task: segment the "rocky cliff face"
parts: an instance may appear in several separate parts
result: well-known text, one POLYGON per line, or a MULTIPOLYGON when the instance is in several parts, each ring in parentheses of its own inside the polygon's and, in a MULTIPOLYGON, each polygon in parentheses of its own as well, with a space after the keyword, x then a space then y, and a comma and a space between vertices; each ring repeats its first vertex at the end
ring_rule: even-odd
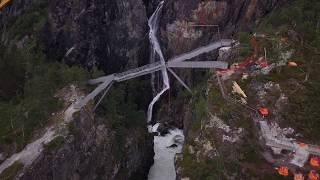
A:
MULTIPOLYGON (((147 19, 160 1, 156 0, 134 1, 83 1, 67 0, 61 1, 55 0, 49 2, 49 19, 48 24, 44 33, 44 39, 48 56, 63 60, 69 64, 81 64, 86 67, 90 68, 96 65, 108 73, 116 72, 126 67, 133 67, 147 62, 149 49, 148 44, 148 34, 147 19)), ((163 9, 163 15, 161 19, 161 36, 164 49, 168 57, 183 52, 214 39, 218 39, 217 28, 201 28, 189 27, 187 23, 204 24, 214 24, 220 26, 220 30, 226 38, 241 28, 246 29, 250 29, 252 23, 262 17, 285 1, 269 0, 246 0, 234 1, 230 0, 220 1, 210 1, 190 0, 186 1, 178 0, 167 0, 163 9)))
POLYGON ((73 123, 69 125, 69 133, 61 145, 57 141, 46 147, 45 153, 40 156, 33 164, 30 168, 28 168, 20 178, 26 180, 40 179, 43 180, 76 180, 113 179, 117 180, 124 179, 144 179, 147 177, 148 169, 153 163, 153 147, 152 136, 147 131, 145 127, 126 129, 126 132, 121 134, 118 131, 103 123, 103 119, 93 119, 92 115, 86 111, 82 111, 74 115, 75 119, 73 123))
MULTIPOLYGON (((147 62, 149 49, 148 44, 148 34, 147 19, 160 1, 159 0, 119 1, 109 0, 111 1, 77 1, 73 0, 35 1, 29 0, 27 1, 17 1, 13 2, 0 13, 1 21, 1 30, 5 30, 10 18, 19 16, 33 3, 41 3, 48 6, 48 22, 43 34, 43 39, 48 57, 64 61, 69 64, 80 64, 91 69, 95 64, 108 73, 118 71, 122 68, 136 66, 147 62)), ((161 19, 161 38, 164 52, 168 58, 172 56, 219 38, 216 28, 205 28, 191 27, 189 23, 198 24, 210 24, 219 25, 223 37, 229 37, 241 28, 248 30, 253 22, 258 22, 259 19, 287 0, 240 0, 236 1, 230 0, 218 1, 206 0, 208 1, 192 0, 167 0, 163 9, 163 15, 161 19)), ((7 40, 5 34, 2 33, 2 41, 7 40)))
MULTIPOLYGON (((259 20, 275 9, 281 6, 287 2, 286 0, 229 0, 217 1, 183 0, 167 0, 165 4, 160 22, 160 32, 159 34, 163 51, 167 60, 182 53, 187 52, 198 47, 206 45, 221 38, 232 38, 238 31, 251 31, 254 24, 259 23, 259 20), (191 25, 218 25, 213 27, 195 27, 191 25)), ((173 101, 171 100, 170 111, 162 114, 162 116, 170 118, 163 118, 166 119, 171 119, 170 124, 181 127, 185 126, 189 122, 182 122, 186 120, 186 118, 183 120, 175 115, 187 111, 186 102, 173 101)), ((195 87, 201 80, 204 81, 206 80, 202 77, 206 74, 200 71, 176 70, 180 77, 192 87, 195 87)), ((217 52, 211 52, 197 57, 193 59, 194 61, 201 60, 211 60, 217 58, 217 52)), ((179 84, 175 87, 175 81, 172 81, 171 98, 174 98, 180 94, 180 92, 175 91, 181 87, 179 84)), ((188 114, 186 117, 190 117, 188 114)))
POLYGON ((258 23, 260 18, 262 18, 274 9, 287 1, 285 0, 227 0, 219 1, 209 0, 205 1, 195 0, 168 0, 165 5, 163 15, 161 19, 161 36, 168 56, 176 55, 180 53, 215 40, 219 39, 218 31, 218 27, 192 27, 191 24, 202 25, 204 24, 209 25, 218 25, 221 33, 221 37, 229 38, 240 30, 250 30, 253 23, 258 23))
POLYGON ((46 37, 47 53, 52 56, 62 59, 69 64, 81 64, 89 68, 95 65, 101 68, 106 72, 115 72, 127 66, 133 67, 144 62, 148 51, 147 21, 146 10, 142 1, 94 1, 56 0, 50 1, 49 16, 49 20, 46 32, 46 37))
MULTIPOLYGON (((108 73, 117 72, 124 68, 135 67, 148 62, 149 51, 147 18, 153 11, 159 2, 158 0, 110 0, 106 1, 98 0, 53 0, 44 8, 48 8, 48 20, 43 30, 42 40, 44 44, 46 54, 49 58, 65 62, 69 64, 80 64, 90 69, 96 65, 108 73)), ((21 178, 26 179, 135 179, 144 179, 152 162, 152 139, 146 133, 146 128, 130 129, 126 135, 121 137, 121 145, 119 141, 119 137, 112 128, 102 124, 97 120, 93 120, 83 112, 76 119, 73 129, 75 129, 74 133, 68 135, 63 145, 42 155, 21 178)), ((200 24, 218 24, 222 37, 229 37, 240 29, 250 30, 251 24, 256 22, 273 9, 282 4, 286 0, 225 0, 221 1, 181 0, 166 0, 160 24, 159 36, 166 59, 218 39, 219 35, 216 28, 205 28, 191 27, 189 23, 200 24)), ((8 36, 3 31, 8 23, 9 18, 21 15, 26 8, 30 7, 32 0, 27 1, 17 0, 10 5, 0 14, 1 22, 2 42, 9 42, 8 36)), ((169 116, 175 126, 183 127, 190 119, 175 116, 187 110, 189 114, 185 117, 190 117, 190 107, 185 106, 189 101, 173 102, 169 116)), ((181 77, 192 83, 192 73, 183 73, 181 77)), ((199 57, 203 59, 212 59, 217 56, 213 53, 199 57)), ((171 92, 177 97, 178 92, 171 92)))
MULTIPOLYGON (((47 59, 61 61, 71 64, 80 64, 88 68, 96 65, 103 69, 106 73, 119 71, 126 67, 135 67, 147 60, 148 51, 147 20, 146 10, 142 1, 44 1, 43 6, 37 6, 35 11, 35 4, 41 1, 13 1, 0 12, 0 23, 1 45, 8 46, 14 46, 31 36, 36 36, 32 30, 20 34, 16 37, 14 26, 11 30, 12 22, 19 20, 25 20, 27 26, 32 27, 27 19, 33 22, 33 18, 16 18, 27 15, 23 12, 30 11, 39 18, 38 8, 43 8, 47 17, 41 13, 41 18, 47 19, 39 39, 44 48, 47 59), (8 35, 12 32, 13 36, 8 35)), ((139 125, 129 128, 121 124, 116 128, 111 125, 112 119, 106 120, 92 117, 82 111, 80 115, 76 117, 74 124, 69 127, 70 132, 63 141, 55 142, 35 162, 17 179, 142 179, 146 179, 149 168, 153 161, 153 138, 148 133, 143 119, 139 125)), ((17 48, 24 48, 24 45, 17 48)))

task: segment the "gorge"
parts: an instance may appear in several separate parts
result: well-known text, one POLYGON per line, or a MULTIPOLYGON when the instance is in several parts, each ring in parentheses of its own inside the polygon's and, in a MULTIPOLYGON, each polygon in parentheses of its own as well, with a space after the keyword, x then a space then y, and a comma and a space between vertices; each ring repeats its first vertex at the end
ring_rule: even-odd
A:
MULTIPOLYGON (((9 159, 45 134, 45 129, 52 126, 56 128, 50 142, 44 142, 41 152, 33 162, 21 167, 21 164, 10 163, 7 167, 10 171, 13 165, 18 165, 14 178, 22 179, 147 179, 154 155, 157 151, 153 145, 158 142, 161 147, 158 151, 166 150, 175 152, 168 154, 170 161, 174 161, 174 155, 182 150, 183 141, 179 140, 178 146, 171 149, 163 146, 173 145, 160 143, 163 136, 154 136, 154 134, 187 136, 193 120, 191 105, 193 101, 192 95, 185 92, 167 71, 166 67, 170 60, 178 62, 188 59, 194 61, 216 61, 218 57, 218 48, 233 44, 232 40, 239 31, 250 31, 261 19, 286 2, 285 0, 229 0, 219 1, 209 0, 205 1, 195 0, 168 0, 164 1, 152 0, 137 1, 129 0, 89 0, 85 1, 67 0, 19 0, 10 2, 0 13, 1 58, 7 58, 13 50, 30 55, 23 63, 27 65, 18 70, 23 74, 19 77, 24 84, 22 88, 6 83, 7 90, 1 90, 1 98, 10 93, 12 97, 3 101, 1 108, 10 103, 16 105, 17 112, 2 112, 7 120, 16 115, 23 117, 8 125, 1 137, 4 141, 0 143, 0 168, 9 159), (119 84, 114 84, 96 109, 94 101, 90 101, 78 112, 74 112, 72 121, 63 124, 64 117, 53 115, 63 112, 92 91, 92 86, 85 85, 88 80, 122 72, 160 61, 159 71, 152 73, 151 77, 145 76, 119 84), (54 86, 48 84, 46 91, 50 91, 52 98, 59 90, 64 89, 63 96, 69 95, 73 88, 67 88, 74 84, 80 95, 72 100, 62 101, 64 105, 47 110, 42 118, 32 111, 31 106, 21 100, 29 101, 33 98, 37 99, 37 93, 27 96, 33 89, 45 87, 37 82, 36 75, 45 77, 40 82, 57 82, 54 86), (191 27, 191 24, 214 24, 219 26, 223 41, 221 41, 217 31, 211 28, 191 27), (34 59, 53 65, 54 71, 46 67, 40 71, 36 69, 43 65, 34 59), (147 125, 161 124, 156 132, 149 134, 147 125), (29 125, 33 127, 27 139, 24 130, 30 120, 29 125), (62 69, 70 77, 70 81, 61 74, 62 69), (42 120, 34 126, 32 118, 42 120), (21 139, 8 136, 16 133, 21 139), (44 74, 52 72, 49 77, 44 74), (28 81, 34 77, 34 82, 28 81), (21 94, 17 99, 15 94, 21 94)), ((198 72, 191 70, 182 71, 178 68, 177 73, 193 92, 199 84, 207 81, 208 71, 203 70, 198 72)), ((40 103, 37 108, 49 106, 53 100, 44 105, 35 100, 33 104, 40 103)), ((149 173, 149 179, 158 179, 156 174, 151 178, 149 173)), ((155 174, 159 173, 153 167, 151 171, 155 174)), ((6 170, 1 168, 0 174, 6 170)))

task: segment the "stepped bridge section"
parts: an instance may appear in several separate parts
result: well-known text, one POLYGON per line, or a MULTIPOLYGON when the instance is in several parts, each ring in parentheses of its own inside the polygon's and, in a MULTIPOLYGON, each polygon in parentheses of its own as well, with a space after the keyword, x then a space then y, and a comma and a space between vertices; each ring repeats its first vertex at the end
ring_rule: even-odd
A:
POLYGON ((180 62, 191 59, 192 58, 196 57, 202 54, 207 53, 220 48, 222 47, 231 46, 235 41, 231 39, 221 39, 221 40, 211 43, 205 46, 200 47, 189 52, 185 53, 182 54, 173 58, 168 60, 168 62, 180 62))
POLYGON ((223 47, 228 46, 232 46, 234 42, 233 40, 228 40, 224 39, 196 49, 178 56, 174 57, 164 64, 161 61, 149 64, 133 69, 120 73, 111 74, 106 76, 104 76, 94 79, 88 81, 88 84, 93 85, 100 84, 92 92, 85 97, 76 102, 74 105, 75 108, 80 109, 84 106, 91 100, 92 100, 102 92, 104 91, 102 96, 96 105, 97 107, 108 91, 114 82, 120 82, 132 79, 138 77, 153 73, 157 71, 168 70, 187 90, 192 91, 188 87, 174 72, 171 68, 190 68, 195 69, 199 68, 212 69, 228 69, 228 63, 220 61, 185 61, 191 59, 200 55, 217 49, 223 47))

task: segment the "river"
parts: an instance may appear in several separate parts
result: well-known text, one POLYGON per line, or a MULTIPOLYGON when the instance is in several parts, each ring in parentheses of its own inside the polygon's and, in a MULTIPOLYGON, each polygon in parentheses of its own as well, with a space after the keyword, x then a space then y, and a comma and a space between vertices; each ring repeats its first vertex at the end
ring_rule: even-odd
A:
MULTIPOLYGON (((183 130, 179 129, 172 129, 174 130, 169 130, 169 133, 164 136, 155 136, 154 139, 154 150, 155 154, 154 159, 154 163, 149 171, 148 180, 175 180, 176 178, 175 161, 175 156, 176 154, 181 152, 182 151, 184 139, 183 130)), ((153 128, 153 132, 157 132, 156 130, 159 125, 160 124, 156 124, 153 128)))

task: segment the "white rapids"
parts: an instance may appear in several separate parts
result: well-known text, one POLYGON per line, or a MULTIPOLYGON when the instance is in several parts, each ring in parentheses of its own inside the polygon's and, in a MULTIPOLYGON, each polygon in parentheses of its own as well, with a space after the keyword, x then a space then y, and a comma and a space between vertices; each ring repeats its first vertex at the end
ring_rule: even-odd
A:
MULTIPOLYGON (((176 154, 181 152, 182 150, 184 139, 183 131, 179 129, 173 129, 175 130, 170 130, 168 134, 164 136, 155 136, 154 139, 154 148, 155 154, 154 159, 154 163, 149 172, 148 179, 149 180, 175 180, 176 178, 176 173, 174 160, 176 154)), ((156 124, 154 127, 157 126, 156 124)))

